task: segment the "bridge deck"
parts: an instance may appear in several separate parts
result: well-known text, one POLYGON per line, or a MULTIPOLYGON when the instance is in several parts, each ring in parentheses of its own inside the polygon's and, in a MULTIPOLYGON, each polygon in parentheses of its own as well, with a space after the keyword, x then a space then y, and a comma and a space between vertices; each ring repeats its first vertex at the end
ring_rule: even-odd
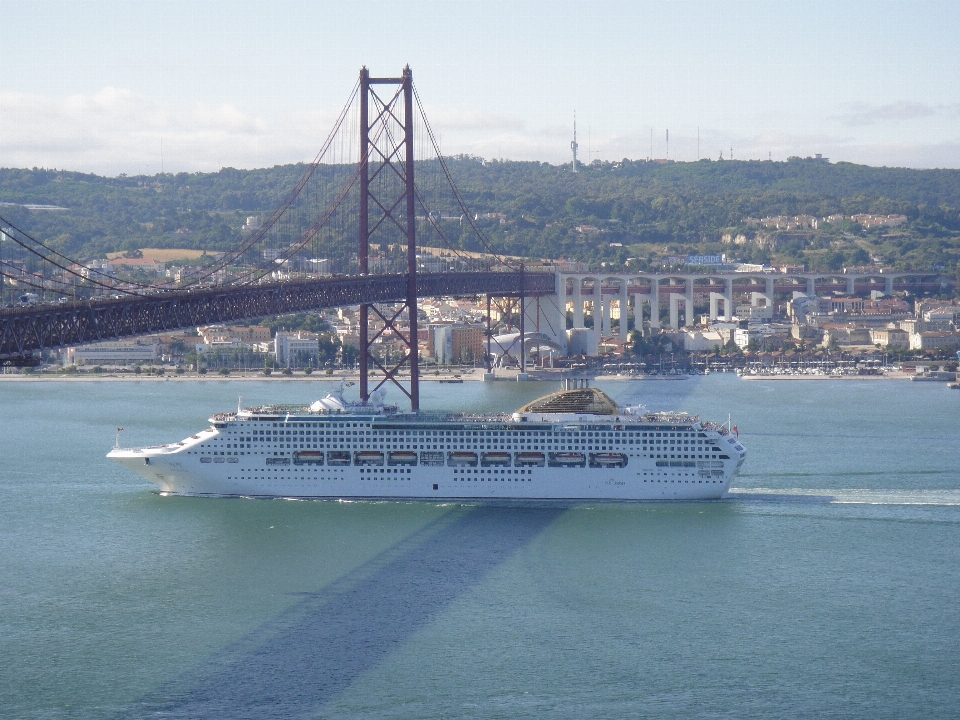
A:
MULTIPOLYGON (((386 275, 312 280, 248 286, 165 292, 148 295, 0 311, 0 361, 14 361, 38 350, 90 343, 230 321, 357 304, 401 302, 406 298, 406 275, 386 275)), ((555 290, 555 274, 542 272, 478 272, 474 273, 424 273, 417 276, 418 297, 481 295, 488 294, 498 296, 552 294, 555 290)))

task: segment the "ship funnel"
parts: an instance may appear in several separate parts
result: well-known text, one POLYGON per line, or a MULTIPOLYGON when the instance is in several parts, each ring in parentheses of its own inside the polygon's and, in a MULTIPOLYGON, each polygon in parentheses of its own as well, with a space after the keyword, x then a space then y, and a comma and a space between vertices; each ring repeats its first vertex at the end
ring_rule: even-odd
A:
POLYGON ((566 391, 578 389, 585 389, 589 388, 589 378, 583 377, 564 377, 561 384, 562 390, 566 391))

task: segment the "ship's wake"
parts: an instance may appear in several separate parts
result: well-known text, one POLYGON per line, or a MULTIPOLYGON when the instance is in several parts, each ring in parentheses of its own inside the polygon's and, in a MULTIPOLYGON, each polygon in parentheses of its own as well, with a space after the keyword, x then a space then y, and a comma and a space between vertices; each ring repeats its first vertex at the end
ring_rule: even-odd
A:
POLYGON ((936 506, 943 507, 960 506, 960 489, 859 489, 855 488, 835 489, 816 489, 794 488, 782 489, 760 488, 736 488, 730 490, 728 497, 731 501, 753 503, 786 503, 905 506, 936 506))

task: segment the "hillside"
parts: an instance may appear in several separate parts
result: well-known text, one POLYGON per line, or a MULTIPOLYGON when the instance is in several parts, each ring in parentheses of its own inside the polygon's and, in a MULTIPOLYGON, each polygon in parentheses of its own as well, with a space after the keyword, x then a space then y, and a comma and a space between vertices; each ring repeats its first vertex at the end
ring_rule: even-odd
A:
MULTIPOLYGON (((960 261, 960 171, 880 168, 796 158, 786 162, 724 161, 666 164, 637 161, 595 163, 574 174, 568 168, 533 162, 488 162, 461 156, 448 162, 465 199, 497 250, 514 255, 572 259, 644 268, 659 265, 665 256, 725 253, 745 262, 781 262, 825 269, 876 262, 904 269, 940 269, 955 275, 960 261), (772 227, 756 221, 777 216, 816 218, 818 227, 772 227), (849 219, 852 215, 904 216, 895 226, 869 227, 849 219)), ((219 172, 111 178, 73 172, 41 169, 0 169, 0 214, 70 256, 86 259, 147 247, 222 250, 237 245, 246 215, 269 213, 303 174, 304 165, 290 165, 249 171, 226 168, 219 172), (23 205, 54 205, 67 210, 30 210, 23 205)), ((468 232, 462 232, 464 249, 483 250, 468 232)))

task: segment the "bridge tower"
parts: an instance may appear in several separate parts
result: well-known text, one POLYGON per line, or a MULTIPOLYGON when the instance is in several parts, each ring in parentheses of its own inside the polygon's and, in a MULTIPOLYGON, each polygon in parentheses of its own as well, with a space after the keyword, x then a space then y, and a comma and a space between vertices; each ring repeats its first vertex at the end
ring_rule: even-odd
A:
POLYGON ((410 399, 412 411, 419 411, 419 377, 417 327, 416 228, 414 172, 414 125, 412 71, 407 65, 399 78, 372 78, 366 66, 360 70, 359 268, 362 275, 370 275, 369 263, 371 239, 378 241, 380 254, 387 245, 405 241, 407 250, 406 299, 400 311, 383 313, 374 303, 360 305, 360 395, 363 402, 368 402, 372 392, 391 381, 410 399), (373 343, 388 330, 399 339, 406 352, 398 359, 378 358, 372 351, 373 343), (371 363, 384 375, 371 391, 369 372, 371 363), (399 382, 399 373, 409 367, 410 385, 409 391, 399 382), (383 325, 371 336, 369 321, 373 315, 383 325), (406 312, 409 331, 402 331, 397 324, 406 312))

